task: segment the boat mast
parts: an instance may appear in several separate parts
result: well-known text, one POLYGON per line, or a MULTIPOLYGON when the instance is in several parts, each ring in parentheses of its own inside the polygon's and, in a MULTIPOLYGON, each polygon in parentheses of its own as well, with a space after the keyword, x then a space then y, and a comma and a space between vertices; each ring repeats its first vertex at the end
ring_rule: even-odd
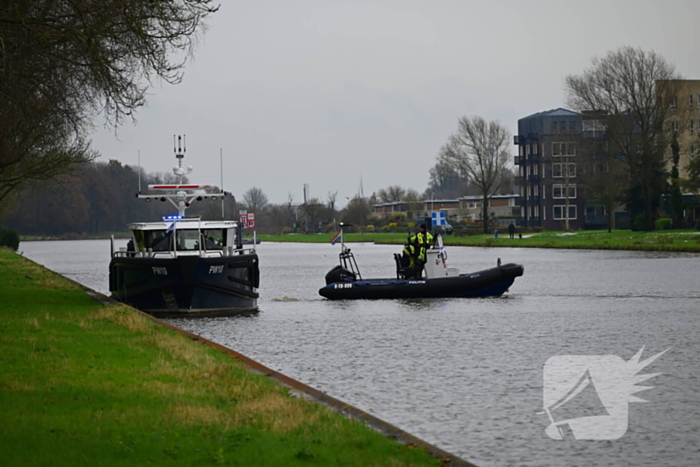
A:
POLYGON ((193 169, 190 165, 183 169, 182 161, 186 152, 186 144, 185 135, 179 136, 174 136, 174 151, 178 164, 173 170, 173 174, 177 177, 177 183, 173 184, 168 184, 148 185, 149 190, 165 192, 162 194, 154 194, 142 195, 139 190, 137 197, 147 201, 158 200, 163 202, 168 201, 178 210, 178 217, 183 218, 186 210, 195 200, 200 201, 204 199, 216 200, 219 196, 224 197, 226 194, 222 189, 216 190, 211 185, 193 184, 183 184, 185 175, 191 173, 193 169))

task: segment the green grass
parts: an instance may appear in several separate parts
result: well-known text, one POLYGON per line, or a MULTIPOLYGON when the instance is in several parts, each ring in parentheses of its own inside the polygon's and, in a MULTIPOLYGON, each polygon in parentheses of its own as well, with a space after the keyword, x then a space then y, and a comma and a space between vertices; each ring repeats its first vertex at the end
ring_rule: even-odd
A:
MULTIPOLYGON (((694 230, 643 232, 633 232, 629 230, 616 230, 612 232, 602 231, 590 231, 525 233, 522 238, 510 239, 507 233, 501 232, 496 239, 493 234, 483 235, 458 236, 452 235, 443 237, 444 244, 450 246, 507 247, 588 249, 640 250, 657 251, 700 252, 700 232, 694 230)), ((406 239, 406 233, 369 233, 365 234, 344 234, 345 243, 360 242, 373 242, 379 244, 403 244, 406 239)), ((332 234, 322 235, 259 235, 261 241, 322 243, 331 241, 332 234)))
POLYGON ((147 465, 325 466, 330 465, 365 466, 441 465, 422 450, 406 447, 336 413, 321 405, 291 396, 287 389, 266 377, 249 371, 242 363, 165 328, 124 305, 101 306, 72 283, 2 247, 0 253, 0 406, 3 412, 0 427, 0 466, 98 465, 102 466, 147 465))

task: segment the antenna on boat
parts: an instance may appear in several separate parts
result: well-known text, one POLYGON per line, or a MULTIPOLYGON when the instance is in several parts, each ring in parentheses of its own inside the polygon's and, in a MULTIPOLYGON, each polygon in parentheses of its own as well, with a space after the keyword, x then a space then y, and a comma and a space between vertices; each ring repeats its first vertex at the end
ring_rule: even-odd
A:
POLYGON ((225 207, 225 202, 224 202, 226 194, 224 190, 223 183, 224 178, 223 177, 223 150, 224 149, 220 148, 220 164, 221 186, 222 197, 221 206, 221 210, 222 220, 225 219, 225 215, 224 211, 225 207))
POLYGON ((141 191, 141 175, 140 156, 140 150, 138 150, 137 162, 138 166, 138 192, 140 195, 141 191))

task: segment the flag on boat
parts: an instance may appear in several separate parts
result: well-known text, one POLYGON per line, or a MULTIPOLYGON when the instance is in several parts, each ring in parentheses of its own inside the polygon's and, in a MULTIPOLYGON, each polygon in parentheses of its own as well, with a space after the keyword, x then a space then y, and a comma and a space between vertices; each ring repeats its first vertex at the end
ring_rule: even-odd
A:
POLYGON ((172 233, 176 228, 176 223, 174 222, 167 228, 166 233, 166 235, 168 235, 172 233))
POLYGON ((342 231, 341 229, 331 240, 331 244, 335 245, 335 243, 339 240, 343 241, 342 240, 342 231))

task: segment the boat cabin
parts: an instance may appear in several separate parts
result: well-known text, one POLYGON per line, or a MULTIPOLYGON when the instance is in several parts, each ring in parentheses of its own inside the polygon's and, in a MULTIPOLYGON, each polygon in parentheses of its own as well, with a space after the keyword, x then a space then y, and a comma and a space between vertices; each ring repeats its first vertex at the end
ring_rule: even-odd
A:
POLYGON ((150 257, 163 254, 171 256, 225 256, 233 254, 239 254, 244 251, 237 247, 237 239, 238 223, 234 221, 203 221, 198 218, 172 218, 160 222, 134 223, 127 225, 132 233, 132 237, 127 247, 118 253, 130 256, 143 256, 150 257))

